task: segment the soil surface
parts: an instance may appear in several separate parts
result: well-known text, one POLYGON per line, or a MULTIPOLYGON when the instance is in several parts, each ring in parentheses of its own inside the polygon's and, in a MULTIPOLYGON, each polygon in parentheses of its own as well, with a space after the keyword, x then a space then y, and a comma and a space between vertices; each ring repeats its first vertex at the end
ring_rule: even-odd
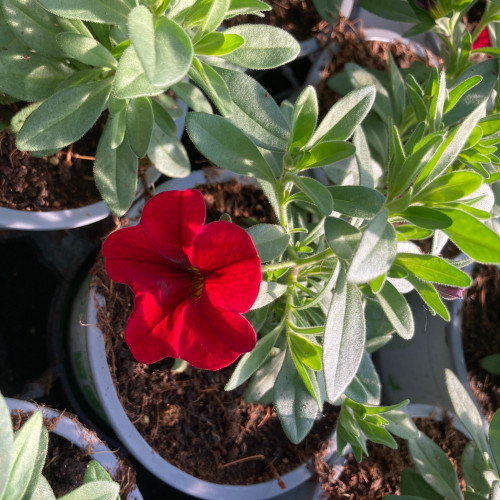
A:
POLYGON ((500 376, 489 373, 480 366, 480 360, 486 356, 492 354, 500 353, 500 271, 497 266, 475 265, 472 275, 474 280, 472 285, 466 292, 462 310, 462 339, 467 368, 468 376, 472 390, 486 419, 490 421, 495 411, 500 408, 500 376))
MULTIPOLYGON (((130 419, 152 447, 172 464, 193 475, 216 483, 239 484, 251 484, 276 478, 306 461, 315 454, 324 449, 325 443, 335 427, 337 412, 333 407, 325 408, 324 414, 307 438, 298 446, 291 444, 282 430, 276 413, 272 407, 243 401, 244 386, 227 393, 224 388, 235 366, 216 372, 200 370, 190 367, 180 374, 170 370, 173 361, 169 359, 150 365, 135 362, 123 339, 126 322, 133 305, 133 295, 128 287, 111 282, 105 272, 102 257, 93 268, 92 283, 106 299, 106 309, 101 309, 98 314, 99 325, 105 335, 108 363, 122 403, 130 419)), ((255 185, 243 186, 233 183, 212 185, 214 189, 203 188, 208 214, 207 221, 218 219, 222 213, 229 213, 236 222, 245 224, 250 217, 260 220, 273 221, 274 216, 263 194, 255 185), (244 201, 249 205, 240 205, 244 201)), ((212 171, 209 178, 215 178, 212 171)))
POLYGON ((93 171, 93 160, 100 134, 99 130, 101 126, 99 122, 81 139, 73 145, 48 157, 37 158, 29 153, 18 150, 15 144, 15 136, 4 130, 0 132, 0 206, 28 211, 47 211, 81 207, 99 201, 101 197, 94 182, 93 171))
MULTIPOLYGON (((393 450, 385 446, 372 443, 368 444, 369 457, 364 457, 360 464, 351 455, 338 478, 330 477, 326 474, 321 478, 324 498, 334 500, 356 500, 363 499, 378 500, 389 494, 400 494, 400 480, 402 471, 407 467, 414 468, 405 441, 397 438, 398 450, 393 450)), ((454 428, 450 417, 445 415, 443 421, 439 422, 431 418, 415 419, 417 427, 442 448, 451 460, 458 473, 462 491, 465 490, 465 483, 459 467, 461 456, 467 442, 466 437, 454 428)), ((335 471, 330 471, 331 475, 335 471)))
POLYGON ((267 2, 273 9, 264 13, 264 17, 259 17, 255 15, 245 15, 237 16, 224 23, 228 26, 233 26, 241 24, 266 24, 281 28, 288 32, 298 40, 301 41, 314 37, 318 32, 322 32, 328 25, 321 17, 316 10, 312 0, 268 0, 267 2))
MULTIPOLYGON (((64 438, 52 432, 56 425, 59 418, 49 419, 44 418, 43 424, 49 432, 49 440, 47 454, 44 467, 42 473, 51 486, 57 499, 69 493, 83 484, 83 480, 88 464, 92 459, 92 445, 91 441, 85 449, 80 448, 64 438)), ((113 479, 120 483, 120 496, 125 499, 135 486, 135 472, 122 456, 117 455, 120 462, 119 470, 113 479)), ((18 430, 30 416, 33 412, 25 413, 18 410, 11 413, 14 432, 18 430)), ((76 421, 77 417, 65 414, 76 421)))

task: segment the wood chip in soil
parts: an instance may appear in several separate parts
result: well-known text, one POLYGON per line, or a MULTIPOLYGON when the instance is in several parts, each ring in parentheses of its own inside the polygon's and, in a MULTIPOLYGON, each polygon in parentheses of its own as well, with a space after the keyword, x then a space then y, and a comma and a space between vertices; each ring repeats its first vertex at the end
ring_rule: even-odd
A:
MULTIPOLYGON (((111 373, 124 409, 135 426, 153 448, 170 463, 195 476, 215 483, 232 484, 250 484, 275 479, 279 481, 279 476, 305 462, 315 454, 325 450, 325 442, 334 430, 337 417, 337 408, 328 407, 307 438, 299 445, 293 445, 285 436, 273 407, 243 401, 244 387, 228 392, 223 390, 235 365, 217 372, 199 370, 192 367, 181 373, 171 371, 172 360, 168 359, 151 365, 140 364, 134 360, 123 338, 126 322, 133 306, 133 295, 128 287, 111 282, 105 272, 103 258, 99 257, 92 271, 92 284, 106 300, 106 308, 98 311, 98 323, 105 336, 106 350, 111 373)), ((246 186, 233 183, 212 183, 212 190, 201 186, 208 206, 209 220, 217 220, 222 212, 232 214, 233 220, 245 222, 250 218, 270 222, 274 221, 274 215, 263 193, 254 185, 246 186)))
POLYGON ((469 381, 473 392, 484 415, 489 423, 496 410, 500 409, 500 376, 491 374, 481 367, 480 360, 488 355, 500 353, 500 271, 497 266, 477 264, 473 269, 472 276, 474 281, 470 288, 466 290, 462 310, 462 340, 469 381))
MULTIPOLYGON (((400 480, 402 471, 408 467, 414 469, 405 441, 396 437, 399 449, 393 450, 383 445, 368 443, 369 456, 367 456, 359 464, 351 454, 340 475, 336 479, 334 470, 327 471, 321 478, 324 499, 335 500, 357 500, 361 499, 380 500, 387 494, 400 495, 400 480)), ((429 417, 415 419, 416 426, 443 449, 452 462, 459 477, 459 482, 463 492, 465 489, 465 483, 460 467, 461 457, 467 441, 464 435, 454 428, 451 417, 445 415, 443 421, 439 422, 429 417)))
MULTIPOLYGON (((92 442, 89 442, 85 449, 81 449, 66 439, 52 432, 63 413, 59 417, 54 419, 44 418, 43 425, 49 432, 49 440, 47 454, 42 474, 49 483, 56 497, 59 498, 69 493, 83 484, 83 480, 88 464, 92 459, 92 442)), ((114 452, 119 462, 119 466, 113 479, 120 484, 120 497, 125 500, 136 485, 136 477, 135 472, 128 462, 119 452, 114 452)), ((15 409, 11 414, 13 430, 17 431, 34 412, 23 412, 15 409)), ((65 412, 64 415, 78 422, 77 417, 65 412)), ((95 435, 96 442, 100 439, 95 435)))

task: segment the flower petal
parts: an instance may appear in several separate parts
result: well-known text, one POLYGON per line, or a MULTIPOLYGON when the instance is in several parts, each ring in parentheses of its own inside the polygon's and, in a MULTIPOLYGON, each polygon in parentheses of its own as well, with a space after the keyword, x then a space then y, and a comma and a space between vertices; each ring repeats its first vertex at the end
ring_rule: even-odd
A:
POLYGON ((222 311, 215 308, 207 301, 202 299, 189 303, 179 314, 175 313, 175 330, 179 332, 178 356, 198 368, 212 370, 218 370, 232 363, 243 353, 252 350, 256 343, 256 333, 252 326, 244 316, 227 311, 222 311))
POLYGON ((159 193, 149 200, 144 207, 140 224, 145 234, 158 250, 166 259, 176 262, 185 262, 191 255, 193 241, 205 221, 206 210, 203 196, 200 191, 193 189, 181 191, 167 191, 159 193))
POLYGON ((204 277, 204 287, 203 292, 215 307, 238 313, 242 313, 248 311, 257 298, 262 278, 261 269, 261 263, 255 246, 251 238, 245 230, 231 223, 222 221, 208 224, 200 230, 193 244, 192 263, 198 269, 204 277))

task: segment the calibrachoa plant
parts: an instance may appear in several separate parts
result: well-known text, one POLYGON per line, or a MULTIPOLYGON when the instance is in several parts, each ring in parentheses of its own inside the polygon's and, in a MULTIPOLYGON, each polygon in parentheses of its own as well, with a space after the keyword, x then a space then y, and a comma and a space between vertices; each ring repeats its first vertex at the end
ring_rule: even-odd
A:
POLYGON ((242 354, 255 348, 256 336, 254 328, 242 314, 249 310, 258 296, 261 280, 260 260, 251 238, 243 229, 229 222, 221 221, 203 225, 205 218, 205 201, 199 190, 161 192, 146 204, 139 224, 113 233, 104 241, 103 250, 108 274, 115 281, 129 285, 136 295, 134 307, 125 332, 125 339, 136 359, 144 363, 152 363, 167 357, 180 358, 199 368, 217 370, 230 364, 242 354))

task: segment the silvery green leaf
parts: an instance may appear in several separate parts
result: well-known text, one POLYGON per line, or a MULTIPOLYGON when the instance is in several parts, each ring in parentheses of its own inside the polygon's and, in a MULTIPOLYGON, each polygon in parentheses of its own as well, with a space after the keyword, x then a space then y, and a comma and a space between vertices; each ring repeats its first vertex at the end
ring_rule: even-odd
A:
POLYGON ((290 151, 295 147, 301 148, 307 144, 313 133, 316 127, 318 115, 318 101, 315 89, 311 86, 307 86, 298 97, 294 105, 291 121, 291 132, 289 140, 288 150, 290 151))
POLYGON ((17 137, 17 145, 19 149, 37 151, 51 149, 59 149, 74 142, 84 135, 96 121, 105 107, 111 88, 111 79, 88 83, 64 89, 54 94, 42 103, 27 119, 17 137))
POLYGON ((34 491, 32 497, 31 495, 31 500, 57 500, 50 485, 43 475, 40 475, 34 491))
POLYGON ((203 18, 202 22, 195 34, 193 41, 193 43, 200 40, 203 36, 216 30, 223 21, 230 6, 231 0, 212 0, 209 5, 210 5, 209 10, 203 18))
POLYGON ((59 498, 59 500, 87 500, 91 498, 101 500, 116 500, 120 488, 118 483, 109 481, 95 481, 84 484, 71 492, 59 498))
POLYGON ((254 374, 248 383, 244 396, 246 401, 254 402, 261 401, 271 395, 275 386, 275 382, 284 360, 286 349, 279 352, 276 356, 268 358, 254 374))
POLYGON ((492 500, 500 500, 500 480, 495 480, 492 486, 491 499, 492 500))
POLYGON ((302 157, 296 166, 301 171, 309 168, 326 167, 351 157, 355 154, 356 150, 352 143, 343 141, 324 141, 315 145, 309 150, 304 152, 302 157))
POLYGON ((217 32, 213 33, 210 33, 206 35, 198 42, 194 45, 194 53, 197 55, 202 55, 216 57, 225 55, 232 52, 244 44, 244 39, 238 35, 232 34, 225 34, 217 32))
POLYGON ((489 452, 485 431, 483 425, 483 420, 476 405, 475 405, 468 392, 464 387, 456 375, 449 369, 445 369, 445 380, 449 395, 456 415, 465 428, 470 434, 481 452, 487 456, 489 452))
POLYGON ((5 20, 16 35, 31 48, 42 53, 43 55, 59 57, 65 57, 63 53, 56 42, 55 36, 63 30, 57 23, 57 18, 45 9, 41 7, 39 3, 28 0, 2 0, 1 6, 5 17, 5 20))
POLYGON ((34 52, 27 54, 24 52, 8 52, 0 54, 0 89, 5 92, 19 99, 27 101, 40 101, 45 99, 54 93, 60 83, 64 81, 74 73, 74 70, 62 62, 34 52))
POLYGON ((497 471, 500 467, 500 411, 497 410, 493 416, 491 420, 489 429, 488 433, 490 448, 491 446, 491 455, 497 467, 497 471))
POLYGON ((117 148, 123 141, 125 136, 126 126, 126 112, 124 109, 123 111, 110 116, 111 128, 110 141, 110 145, 112 149, 117 148))
POLYGON ((172 89, 178 97, 188 105, 192 110, 212 114, 212 108, 208 100, 198 87, 186 81, 180 81, 172 86, 172 89))
POLYGON ((202 113, 188 113, 186 121, 186 128, 191 139, 199 151, 211 161, 220 167, 242 175, 249 175, 268 182, 275 186, 275 177, 272 170, 258 149, 246 135, 237 127, 224 118, 219 116, 202 113))
POLYGON ((378 374, 369 354, 364 352, 361 363, 355 376, 345 391, 345 396, 361 404, 374 405, 380 404, 381 392, 381 383, 378 374))
POLYGON ((108 121, 99 142, 96 153, 96 158, 94 164, 94 179, 102 197, 112 212, 119 217, 125 214, 132 203, 135 197, 137 186, 137 182, 138 160, 131 150, 127 141, 123 141, 120 146, 115 149, 111 148, 111 122, 108 121))
MULTIPOLYGON (((151 100, 151 102, 153 113, 154 121, 163 132, 175 138, 177 134, 177 126, 174 119, 171 115, 169 111, 159 102, 155 100, 151 100)), ((149 145, 150 136, 148 142, 149 145)))
POLYGON ((364 351, 365 337, 365 324, 363 312, 362 296, 357 286, 347 282, 344 269, 341 269, 326 320, 323 342, 323 367, 328 399, 332 402, 342 395, 354 378, 361 363, 364 351))
POLYGON ((38 484, 40 476, 41 478, 42 471, 45 465, 49 441, 49 434, 46 428, 42 427, 41 431, 40 438, 37 442, 32 442, 31 445, 37 447, 37 451, 36 458, 31 477, 30 481, 24 493, 24 498, 33 498, 34 492, 36 491, 38 484))
POLYGON ((42 413, 38 411, 31 416, 14 435, 14 439, 12 451, 12 465, 6 486, 4 490, 3 498, 8 499, 15 499, 22 498, 30 483, 37 459, 39 451, 39 443, 42 435, 43 419, 42 413))
POLYGON ((376 298, 393 327, 398 335, 407 340, 412 338, 414 334, 414 322, 412 313, 409 305, 406 300, 389 281, 386 280, 381 290, 376 294, 376 298))
POLYGON ((432 97, 429 108, 430 131, 436 131, 440 129, 442 119, 443 115, 444 107, 446 96, 446 74, 443 69, 440 73, 438 81, 438 87, 436 91, 432 97))
POLYGON ((352 283, 366 283, 374 279, 388 271, 397 254, 397 242, 396 233, 393 226, 387 220, 388 211, 385 209, 364 228, 359 245, 352 259, 347 276, 348 281, 352 283))
POLYGON ((242 36, 245 40, 245 44, 235 51, 224 56, 224 59, 244 67, 251 69, 270 69, 287 63, 296 58, 300 51, 300 47, 297 41, 287 32, 279 28, 266 25, 245 24, 227 29, 224 33, 229 34, 236 34, 242 36))
POLYGON ((62 51, 63 51, 72 58, 87 65, 108 68, 115 68, 117 65, 117 61, 109 51, 105 47, 92 37, 87 36, 77 33, 66 33, 57 34, 56 40, 62 51))
POLYGON ((416 438, 419 432, 411 416, 407 412, 398 410, 391 410, 391 411, 384 413, 384 417, 390 422, 386 427, 388 431, 397 436, 403 439, 409 439, 416 438))
POLYGON ((284 229, 281 225, 269 224, 256 224, 247 229, 248 234, 250 235, 257 250, 260 258, 262 262, 267 262, 272 260, 281 256, 286 249, 290 241, 290 235, 286 233, 284 229))
POLYGON ((69 32, 78 33, 85 36, 89 37, 93 36, 91 31, 87 27, 81 20, 68 19, 60 16, 56 16, 58 23, 62 28, 62 32, 69 32))
POLYGON ((334 217, 327 217, 325 221, 325 235, 329 246, 336 255, 343 259, 349 260, 352 258, 354 251, 359 243, 361 237, 361 233, 358 229, 342 219, 334 217))
POLYGON ((375 188, 377 184, 377 177, 375 169, 373 167, 373 161, 371 157, 368 143, 362 127, 357 127, 354 132, 353 139, 353 144, 355 148, 355 155, 358 167, 359 177, 359 186, 370 188, 375 188))
POLYGON ((341 11, 342 4, 342 0, 313 0, 314 6, 322 18, 327 21, 330 25, 334 26, 338 23, 340 14, 347 17, 350 13, 341 11))
POLYGON ((73 0, 39 0, 45 9, 60 16, 72 19, 76 19, 98 23, 117 24, 126 24, 130 7, 125 0, 79 0, 77 3, 73 0))
POLYGON ((333 199, 335 211, 347 216, 366 219, 373 219, 381 210, 385 202, 385 198, 381 193, 374 189, 361 186, 347 186, 329 186, 328 188, 333 199))
POLYGON ((431 500, 445 500, 443 496, 437 493, 415 469, 405 468, 402 473, 400 482, 401 496, 392 495, 388 497, 384 497, 384 499, 389 498, 393 500, 405 499, 410 500, 414 499, 431 500))
POLYGON ((259 294, 256 300, 251 309, 252 310, 258 309, 272 303, 286 292, 288 286, 276 282, 272 282, 262 281, 260 287, 259 294))
POLYGON ((332 213, 333 207, 333 202, 329 191, 325 186, 315 179, 309 177, 295 176, 293 179, 294 184, 305 194, 310 198, 323 215, 328 216, 332 213))
POLYGON ((340 100, 331 108, 323 119, 306 146, 309 147, 321 140, 323 141, 336 140, 346 140, 353 134, 355 130, 370 110, 374 102, 376 92, 374 86, 368 85, 352 91, 340 100))
POLYGON ((149 145, 147 151, 147 155, 157 170, 170 177, 182 178, 188 176, 190 172, 190 162, 186 150, 180 141, 175 137, 166 134, 155 124, 153 128, 149 145))
POLYGON ((444 452, 429 438, 424 434, 420 433, 418 438, 408 440, 408 449, 413 462, 418 471, 426 481, 430 485, 440 494, 450 500, 463 500, 463 498, 454 467, 444 452))
POLYGON ((14 436, 12 429, 12 423, 10 413, 7 405, 2 395, 0 393, 0 449, 3 451, 0 454, 0 498, 2 498, 2 494, 5 490, 13 463, 13 458, 12 454, 13 450, 14 436))
POLYGON ((284 431, 292 443, 297 444, 301 442, 309 432, 313 425, 318 412, 318 405, 314 399, 310 394, 296 368, 291 352, 287 349, 284 361, 275 382, 274 389, 274 404, 284 431))
POLYGON ((259 146, 269 149, 281 151, 286 150, 289 132, 289 127, 278 106, 274 100, 264 88, 253 78, 241 72, 217 68, 217 72, 221 75, 228 87, 233 105, 229 117, 230 121, 241 129, 259 146))
POLYGON ((487 498, 491 489, 491 485, 495 477, 495 473, 486 466, 484 458, 474 441, 468 441, 462 454, 461 466, 467 486, 475 492, 487 498))
POLYGON ((391 101, 395 114, 395 121, 398 126, 402 124, 404 114, 406 106, 406 92, 404 80, 398 67, 394 60, 392 53, 389 53, 389 73, 391 85, 391 101))
POLYGON ((104 468, 99 462, 95 460, 91 460, 88 465, 83 479, 83 484, 97 480, 101 480, 112 481, 112 479, 108 472, 104 468))
POLYGON ((131 41, 139 60, 150 83, 154 86, 164 89, 182 79, 187 73, 193 57, 193 48, 190 38, 178 24, 165 17, 155 18, 148 8, 142 5, 131 10, 128 19, 128 26, 131 41))
POLYGON ((146 155, 150 142, 153 129, 154 121, 153 109, 150 97, 139 97, 130 100, 126 112, 126 130, 128 143, 135 155, 140 158, 146 155))

